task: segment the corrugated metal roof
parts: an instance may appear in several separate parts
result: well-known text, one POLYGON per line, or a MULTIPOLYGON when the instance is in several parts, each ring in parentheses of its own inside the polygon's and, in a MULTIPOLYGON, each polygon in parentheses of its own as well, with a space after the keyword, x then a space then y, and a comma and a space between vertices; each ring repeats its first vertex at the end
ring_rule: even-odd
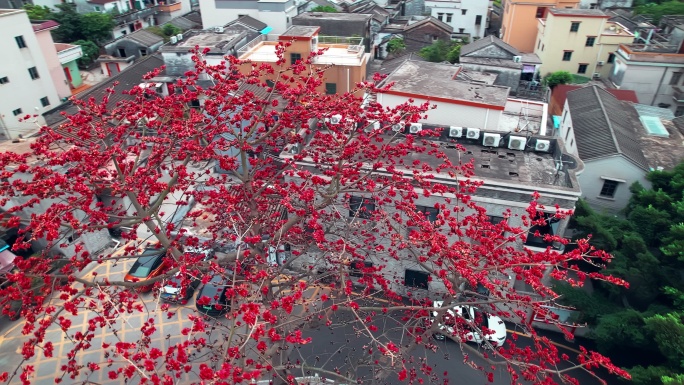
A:
POLYGON ((642 104, 635 103, 634 106, 640 117, 645 116, 649 116, 656 117, 669 120, 673 120, 675 117, 673 112, 669 109, 653 106, 642 104))
POLYGON ((151 47, 158 43, 163 42, 163 38, 160 36, 146 30, 142 29, 125 36, 121 40, 131 40, 140 44, 146 47, 151 47))
POLYGON ((573 125, 579 156, 584 161, 603 158, 614 155, 622 155, 644 170, 649 170, 648 163, 641 149, 639 141, 639 135, 629 119, 631 106, 621 102, 614 96, 607 91, 597 86, 591 86, 568 92, 567 97, 573 125))

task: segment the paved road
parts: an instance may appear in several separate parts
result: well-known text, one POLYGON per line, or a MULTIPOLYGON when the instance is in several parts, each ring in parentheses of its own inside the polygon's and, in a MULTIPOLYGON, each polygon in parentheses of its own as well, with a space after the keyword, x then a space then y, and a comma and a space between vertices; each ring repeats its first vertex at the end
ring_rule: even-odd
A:
MULTIPOLYGON (((104 365, 107 359, 101 343, 116 343, 119 335, 125 340, 138 340, 140 333, 140 328, 145 320, 153 318, 158 329, 151 337, 153 346, 164 348, 181 341, 181 328, 188 326, 188 315, 196 313, 194 302, 175 309, 175 313, 170 318, 167 312, 162 311, 152 295, 146 294, 141 298, 146 311, 122 315, 120 321, 111 329, 100 330, 93 340, 91 348, 75 357, 78 362, 84 364, 91 362, 104 365), (115 336, 114 329, 123 330, 115 336)), ((293 362, 299 359, 312 360, 323 364, 325 368, 344 372, 351 369, 359 359, 365 356, 364 344, 368 339, 358 337, 355 324, 341 322, 332 329, 324 326, 310 332, 313 342, 292 352, 290 357, 293 362)), ((458 345, 450 341, 438 342, 436 351, 416 350, 411 359, 414 363, 428 362, 434 374, 432 379, 440 383, 447 378, 451 384, 490 384, 482 373, 464 365, 463 354, 458 345)), ((59 368, 67 362, 66 355, 74 344, 55 326, 48 328, 47 337, 54 345, 54 357, 44 357, 40 352, 27 363, 36 369, 31 381, 35 384, 51 384, 59 373, 59 368)), ((23 321, 11 322, 5 318, 0 321, 0 369, 9 371, 21 363, 21 344, 29 337, 22 335, 23 321)), ((390 315, 375 320, 375 326, 388 331, 387 336, 398 345, 405 342, 406 337, 403 333, 400 318, 390 315)), ((100 277, 107 277, 112 280, 121 280, 133 261, 125 261, 97 265, 88 275, 95 273, 100 277)), ((107 371, 126 363, 118 363, 113 367, 91 373, 85 369, 74 383, 80 383, 86 380, 99 384, 120 384, 120 381, 108 381, 107 371)), ((87 330, 87 319, 94 314, 82 310, 78 316, 69 316, 72 322, 68 335, 87 330)), ((505 369, 497 370, 494 385, 511 383, 505 369)), ((581 385, 592 385, 597 382, 586 376, 581 376, 581 385)), ((397 383, 397 374, 390 374, 387 383, 397 383)), ((370 371, 360 368, 357 372, 372 378, 370 371)), ((529 343, 523 336, 517 344, 529 343)), ((20 379, 16 378, 10 383, 19 385, 20 379)), ((60 302, 54 299, 53 304, 59 306, 60 302)), ((318 290, 312 287, 312 294, 318 290)), ((134 380, 127 383, 138 383, 134 380)))

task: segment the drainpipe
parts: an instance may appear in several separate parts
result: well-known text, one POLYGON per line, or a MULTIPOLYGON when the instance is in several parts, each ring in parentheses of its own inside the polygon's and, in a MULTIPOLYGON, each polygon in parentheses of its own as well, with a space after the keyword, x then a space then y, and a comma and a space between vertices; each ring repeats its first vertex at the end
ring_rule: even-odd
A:
POLYGON ((656 91, 650 105, 654 106, 655 101, 657 98, 664 79, 667 72, 668 67, 664 67, 663 72, 656 91))
POLYGON ((489 109, 487 107, 486 111, 485 120, 483 129, 487 130, 487 126, 489 113, 489 109))

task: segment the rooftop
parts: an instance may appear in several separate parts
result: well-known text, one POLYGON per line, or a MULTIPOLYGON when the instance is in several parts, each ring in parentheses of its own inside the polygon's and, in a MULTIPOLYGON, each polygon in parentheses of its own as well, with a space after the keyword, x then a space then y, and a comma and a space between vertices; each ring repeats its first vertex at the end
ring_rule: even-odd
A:
MULTIPOLYGON (((314 58, 313 62, 316 64, 329 64, 355 66, 363 64, 366 54, 363 48, 363 38, 358 37, 352 38, 329 36, 319 37, 317 45, 319 49, 326 49, 324 53, 314 58)), ((252 60, 258 62, 275 62, 279 59, 276 53, 277 43, 275 40, 281 38, 266 35, 260 35, 255 39, 242 47, 238 50, 237 55, 241 60, 252 60)), ((311 28, 319 29, 319 27, 306 27, 311 28)), ((303 53, 302 58, 307 58, 303 53)))
POLYGON ((310 38, 317 34, 321 27, 313 26, 297 26, 293 25, 280 35, 281 38, 292 38, 303 37, 310 38))
POLYGON ((59 27, 60 24, 55 21, 51 20, 45 20, 41 21, 33 21, 31 22, 33 30, 36 32, 52 29, 59 27))
POLYGON ((552 8, 549 12, 555 16, 571 16, 588 17, 592 17, 609 18, 610 16, 601 10, 597 9, 578 9, 556 8, 552 8))
POLYGON ((454 102, 461 101, 468 103, 484 104, 492 106, 505 107, 510 89, 505 87, 481 84, 454 80, 461 70, 460 66, 437 63, 413 61, 409 60, 404 62, 385 79, 385 84, 393 81, 394 85, 389 93, 398 93, 421 96, 435 99, 439 98, 454 102))
POLYGON ((189 52, 197 46, 201 49, 209 49, 209 54, 224 54, 238 43, 248 37, 251 34, 244 27, 236 26, 234 27, 224 28, 222 32, 218 32, 207 30, 187 32, 183 34, 183 39, 174 44, 169 43, 161 47, 161 52, 189 52))
POLYGON ((323 20, 352 21, 360 21, 364 22, 368 20, 374 16, 370 14, 355 13, 331 12, 307 12, 298 15, 293 18, 293 20, 301 19, 316 20, 323 20))
POLYGON ((506 43, 502 40, 490 34, 489 36, 476 40, 468 44, 461 47, 461 56, 467 56, 471 54, 476 57, 489 57, 484 53, 478 54, 477 51, 489 46, 493 45, 498 47, 509 53, 514 56, 519 56, 520 52, 515 48, 506 43))
POLYGON ((508 59, 496 58, 480 57, 472 56, 463 56, 459 58, 461 64, 477 64, 498 67, 517 69, 522 69, 524 63, 517 63, 512 60, 508 59))

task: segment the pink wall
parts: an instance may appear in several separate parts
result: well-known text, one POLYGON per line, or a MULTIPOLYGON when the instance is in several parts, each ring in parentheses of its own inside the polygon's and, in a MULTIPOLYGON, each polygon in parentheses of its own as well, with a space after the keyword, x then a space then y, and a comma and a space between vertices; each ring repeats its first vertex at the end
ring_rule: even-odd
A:
MULTIPOLYGON (((49 29, 35 32, 35 33, 47 65, 49 69, 51 78, 55 86, 57 92, 60 98, 69 97, 71 96, 71 91, 62 67, 58 57, 54 42, 51 36, 49 29)), ((51 101, 51 103, 56 103, 57 101, 51 101)))

